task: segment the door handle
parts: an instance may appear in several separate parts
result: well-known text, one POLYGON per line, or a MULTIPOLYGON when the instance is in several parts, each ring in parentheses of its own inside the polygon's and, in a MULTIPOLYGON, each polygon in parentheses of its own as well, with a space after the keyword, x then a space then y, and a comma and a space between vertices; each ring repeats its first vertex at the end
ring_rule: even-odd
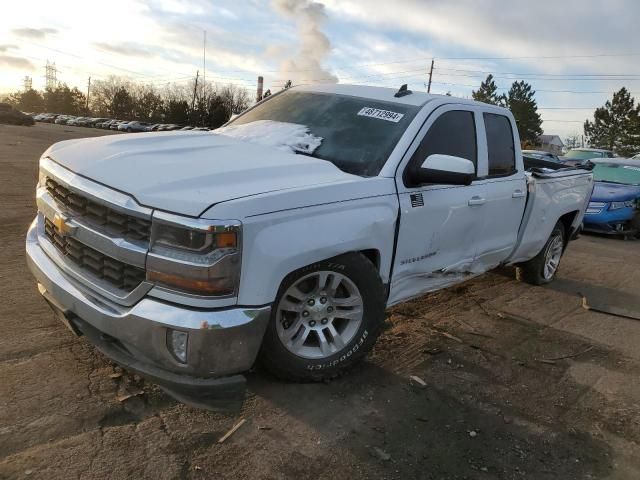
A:
POLYGON ((512 198, 521 198, 525 196, 526 195, 525 192, 519 189, 516 189, 512 194, 512 198))
POLYGON ((473 196, 470 200, 469 198, 468 205, 471 206, 476 206, 483 205, 486 201, 486 199, 479 196, 473 196))

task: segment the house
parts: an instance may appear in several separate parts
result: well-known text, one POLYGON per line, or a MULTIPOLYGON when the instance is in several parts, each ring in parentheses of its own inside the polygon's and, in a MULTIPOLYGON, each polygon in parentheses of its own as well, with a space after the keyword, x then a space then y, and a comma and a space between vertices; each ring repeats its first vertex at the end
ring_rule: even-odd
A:
POLYGON ((540 135, 538 138, 538 148, 545 151, 558 155, 562 155, 564 146, 564 143, 558 135, 540 135))

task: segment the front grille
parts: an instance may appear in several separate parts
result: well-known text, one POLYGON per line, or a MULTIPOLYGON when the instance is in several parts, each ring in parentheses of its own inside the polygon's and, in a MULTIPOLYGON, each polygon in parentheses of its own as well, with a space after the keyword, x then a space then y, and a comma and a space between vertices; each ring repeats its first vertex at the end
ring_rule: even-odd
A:
POLYGON ((73 238, 62 235, 49 219, 45 219, 45 234, 51 242, 66 258, 70 260, 83 270, 119 289, 126 291, 131 291, 145 279, 145 270, 129 265, 105 255, 73 238))
POLYGON ((120 213, 112 209, 91 200, 65 187, 53 179, 48 177, 45 183, 46 188, 49 193, 61 207, 71 215, 78 216, 101 229, 107 234, 135 240, 148 242, 150 237, 151 221, 120 213))

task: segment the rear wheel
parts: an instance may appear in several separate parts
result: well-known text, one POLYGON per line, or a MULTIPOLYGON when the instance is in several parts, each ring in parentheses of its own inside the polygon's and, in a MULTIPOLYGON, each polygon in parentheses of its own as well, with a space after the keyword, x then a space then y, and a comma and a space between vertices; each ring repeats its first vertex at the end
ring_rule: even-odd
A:
POLYGON ((555 278, 564 249, 565 241, 565 233, 563 224, 559 222, 555 226, 543 249, 535 257, 528 261, 518 265, 517 270, 518 279, 534 285, 542 285, 550 282, 555 278))
POLYGON ((367 258, 358 253, 344 255, 308 266, 287 276, 283 282, 273 309, 260 354, 260 360, 272 373, 281 378, 298 381, 317 381, 338 376, 364 357, 372 347, 380 333, 384 318, 384 289, 376 268, 367 258))

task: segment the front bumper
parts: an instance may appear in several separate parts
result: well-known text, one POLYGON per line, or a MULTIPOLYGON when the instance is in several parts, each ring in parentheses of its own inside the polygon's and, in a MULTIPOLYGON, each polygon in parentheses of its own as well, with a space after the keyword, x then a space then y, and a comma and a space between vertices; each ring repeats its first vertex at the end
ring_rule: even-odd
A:
POLYGON ((40 245, 37 222, 35 220, 28 231, 26 242, 27 263, 38 283, 39 290, 57 314, 77 332, 83 334, 100 350, 119 364, 148 378, 182 401, 204 407, 220 408, 220 403, 244 394, 244 377, 238 374, 251 368, 257 355, 270 315, 270 306, 218 310, 204 310, 181 306, 145 297, 132 306, 122 306, 97 295, 64 273, 47 255, 40 245), (188 333, 187 362, 182 363, 175 359, 167 345, 167 332, 172 329, 188 333))
POLYGON ((640 213, 634 208, 627 207, 613 210, 609 210, 608 206, 596 213, 585 214, 583 221, 585 231, 604 234, 619 235, 634 235, 638 233, 632 221, 634 217, 640 213))

